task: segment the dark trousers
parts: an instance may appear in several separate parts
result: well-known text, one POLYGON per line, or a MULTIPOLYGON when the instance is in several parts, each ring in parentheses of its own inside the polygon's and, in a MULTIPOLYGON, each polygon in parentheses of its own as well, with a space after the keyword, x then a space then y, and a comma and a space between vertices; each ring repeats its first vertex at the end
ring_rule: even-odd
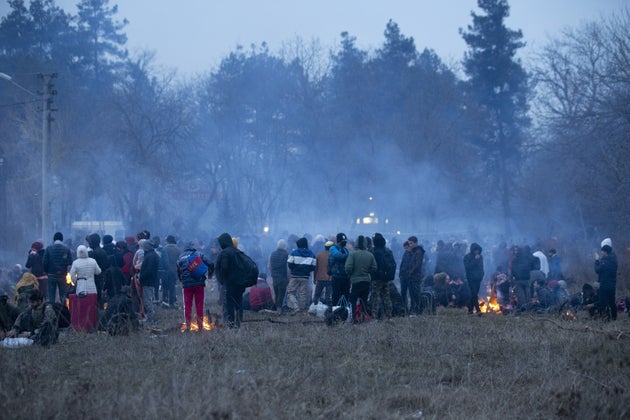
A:
POLYGON ((273 277, 273 287, 275 298, 275 303, 276 309, 281 309, 283 305, 284 299, 286 294, 286 290, 288 285, 288 278, 284 277, 273 277))
POLYGON ((350 295, 350 302, 352 306, 352 312, 353 320, 356 320, 356 315, 357 305, 358 299, 361 299, 362 305, 362 309, 364 312, 368 312, 367 304, 370 291, 370 281, 360 281, 362 282, 353 283, 351 288, 350 295))
POLYGON ((338 305, 340 299, 343 295, 347 300, 350 295, 350 279, 347 277, 332 277, 332 306, 338 305))
POLYGON ((399 278, 400 282, 400 292, 402 299, 403 307, 404 305, 405 314, 407 314, 409 310, 408 298, 409 292, 409 288, 407 279, 401 277, 399 278))
POLYGON ((327 305, 331 305, 332 287, 332 281, 328 280, 317 280, 313 300, 316 305, 320 301, 327 305), (322 291, 324 295, 322 299, 322 291))
POLYGON ((170 305, 174 305, 177 301, 175 290, 175 286, 177 278, 175 272, 168 271, 163 279, 162 284, 162 301, 167 303, 170 305))
POLYGON ((616 304, 615 289, 604 288, 600 288, 598 292, 598 308, 601 316, 606 316, 608 320, 617 320, 617 311, 616 304))
POLYGON ((408 282, 410 298, 411 298, 411 303, 410 314, 421 314, 423 308, 420 300, 421 298, 421 287, 422 283, 421 279, 410 279, 408 282))
POLYGON ((236 285, 228 284, 226 287, 226 296, 227 318, 227 325, 231 328, 239 328, 240 326, 243 314, 242 301, 243 295, 245 288, 236 285))
POLYGON ((470 301, 467 306, 469 311, 467 312, 472 313, 474 308, 479 314, 481 311, 479 305, 479 300, 478 295, 480 288, 481 283, 481 279, 473 279, 469 281, 469 285, 471 293, 471 297, 470 301))

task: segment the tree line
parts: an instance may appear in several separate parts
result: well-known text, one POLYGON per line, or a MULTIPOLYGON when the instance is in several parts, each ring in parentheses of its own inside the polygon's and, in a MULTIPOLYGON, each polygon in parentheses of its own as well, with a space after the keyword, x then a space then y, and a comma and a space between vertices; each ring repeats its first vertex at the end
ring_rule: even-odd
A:
MULTIPOLYGON (((526 233, 532 238, 553 235, 588 241, 605 236, 624 235, 629 221, 630 141, 630 15, 629 10, 567 30, 523 62, 517 54, 527 41, 526 34, 504 25, 510 9, 507 0, 480 0, 468 26, 460 31, 468 47, 459 67, 449 66, 429 47, 421 51, 393 20, 385 23, 383 43, 373 50, 361 50, 352 34, 342 31, 338 45, 327 48, 298 38, 287 41, 277 53, 264 44, 236 48, 206 73, 184 81, 173 72, 156 69, 151 51, 131 56, 126 48, 125 20, 108 0, 79 0, 76 15, 65 12, 51 0, 9 0, 10 12, 0 19, 0 70, 32 93, 42 93, 36 73, 55 73, 51 107, 51 134, 48 154, 49 198, 53 228, 67 231, 74 220, 124 220, 130 233, 147 228, 167 232, 215 232, 228 225, 233 232, 262 233, 262 228, 310 230, 323 225, 332 230, 345 229, 370 210, 381 216, 379 230, 441 233, 451 228, 470 232, 488 230, 514 241, 526 233)), ((5 250, 39 236, 41 209, 42 104, 38 99, 1 80, 0 99, 2 226, 5 250)))

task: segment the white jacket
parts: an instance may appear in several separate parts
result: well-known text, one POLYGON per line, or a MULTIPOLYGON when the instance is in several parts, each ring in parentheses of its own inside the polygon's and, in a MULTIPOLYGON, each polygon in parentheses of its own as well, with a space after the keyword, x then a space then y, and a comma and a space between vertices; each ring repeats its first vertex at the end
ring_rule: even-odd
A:
POLYGON ((87 293, 97 294, 97 290, 94 277, 96 275, 101 274, 101 270, 96 261, 88 256, 88 252, 87 247, 83 245, 79 245, 77 248, 77 259, 72 264, 70 271, 71 278, 75 285, 78 278, 87 278, 87 293))

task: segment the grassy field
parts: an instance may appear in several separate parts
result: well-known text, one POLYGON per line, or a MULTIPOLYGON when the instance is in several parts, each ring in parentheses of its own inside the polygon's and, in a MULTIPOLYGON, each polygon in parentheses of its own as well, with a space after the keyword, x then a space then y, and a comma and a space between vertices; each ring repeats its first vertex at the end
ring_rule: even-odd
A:
POLYGON ((58 343, 49 350, 36 346, 17 349, 1 349, 0 405, 3 419, 103 418, 220 419, 257 418, 283 419, 312 418, 397 419, 406 418, 462 419, 551 418, 628 418, 630 414, 630 318, 623 312, 616 322, 607 323, 589 319, 581 312, 575 321, 564 321, 557 314, 510 316, 491 314, 468 316, 465 310, 438 307, 438 314, 355 325, 345 324, 328 327, 319 318, 306 314, 287 316, 247 313, 240 331, 216 330, 181 333, 182 311, 159 309, 158 314, 162 333, 139 332, 126 337, 111 337, 106 334, 79 334, 72 331, 63 332, 58 343))

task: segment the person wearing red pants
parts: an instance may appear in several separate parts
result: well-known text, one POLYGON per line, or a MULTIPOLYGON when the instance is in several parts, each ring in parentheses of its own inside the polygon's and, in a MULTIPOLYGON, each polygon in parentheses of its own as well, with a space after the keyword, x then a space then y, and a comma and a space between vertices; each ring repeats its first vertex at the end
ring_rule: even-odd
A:
POLYGON ((178 276, 182 284, 183 292, 184 310, 186 329, 190 331, 193 301, 196 309, 196 318, 199 332, 203 330, 203 319, 204 303, 205 285, 206 279, 212 277, 214 270, 214 264, 204 255, 198 252, 192 243, 188 243, 177 262, 178 276))

